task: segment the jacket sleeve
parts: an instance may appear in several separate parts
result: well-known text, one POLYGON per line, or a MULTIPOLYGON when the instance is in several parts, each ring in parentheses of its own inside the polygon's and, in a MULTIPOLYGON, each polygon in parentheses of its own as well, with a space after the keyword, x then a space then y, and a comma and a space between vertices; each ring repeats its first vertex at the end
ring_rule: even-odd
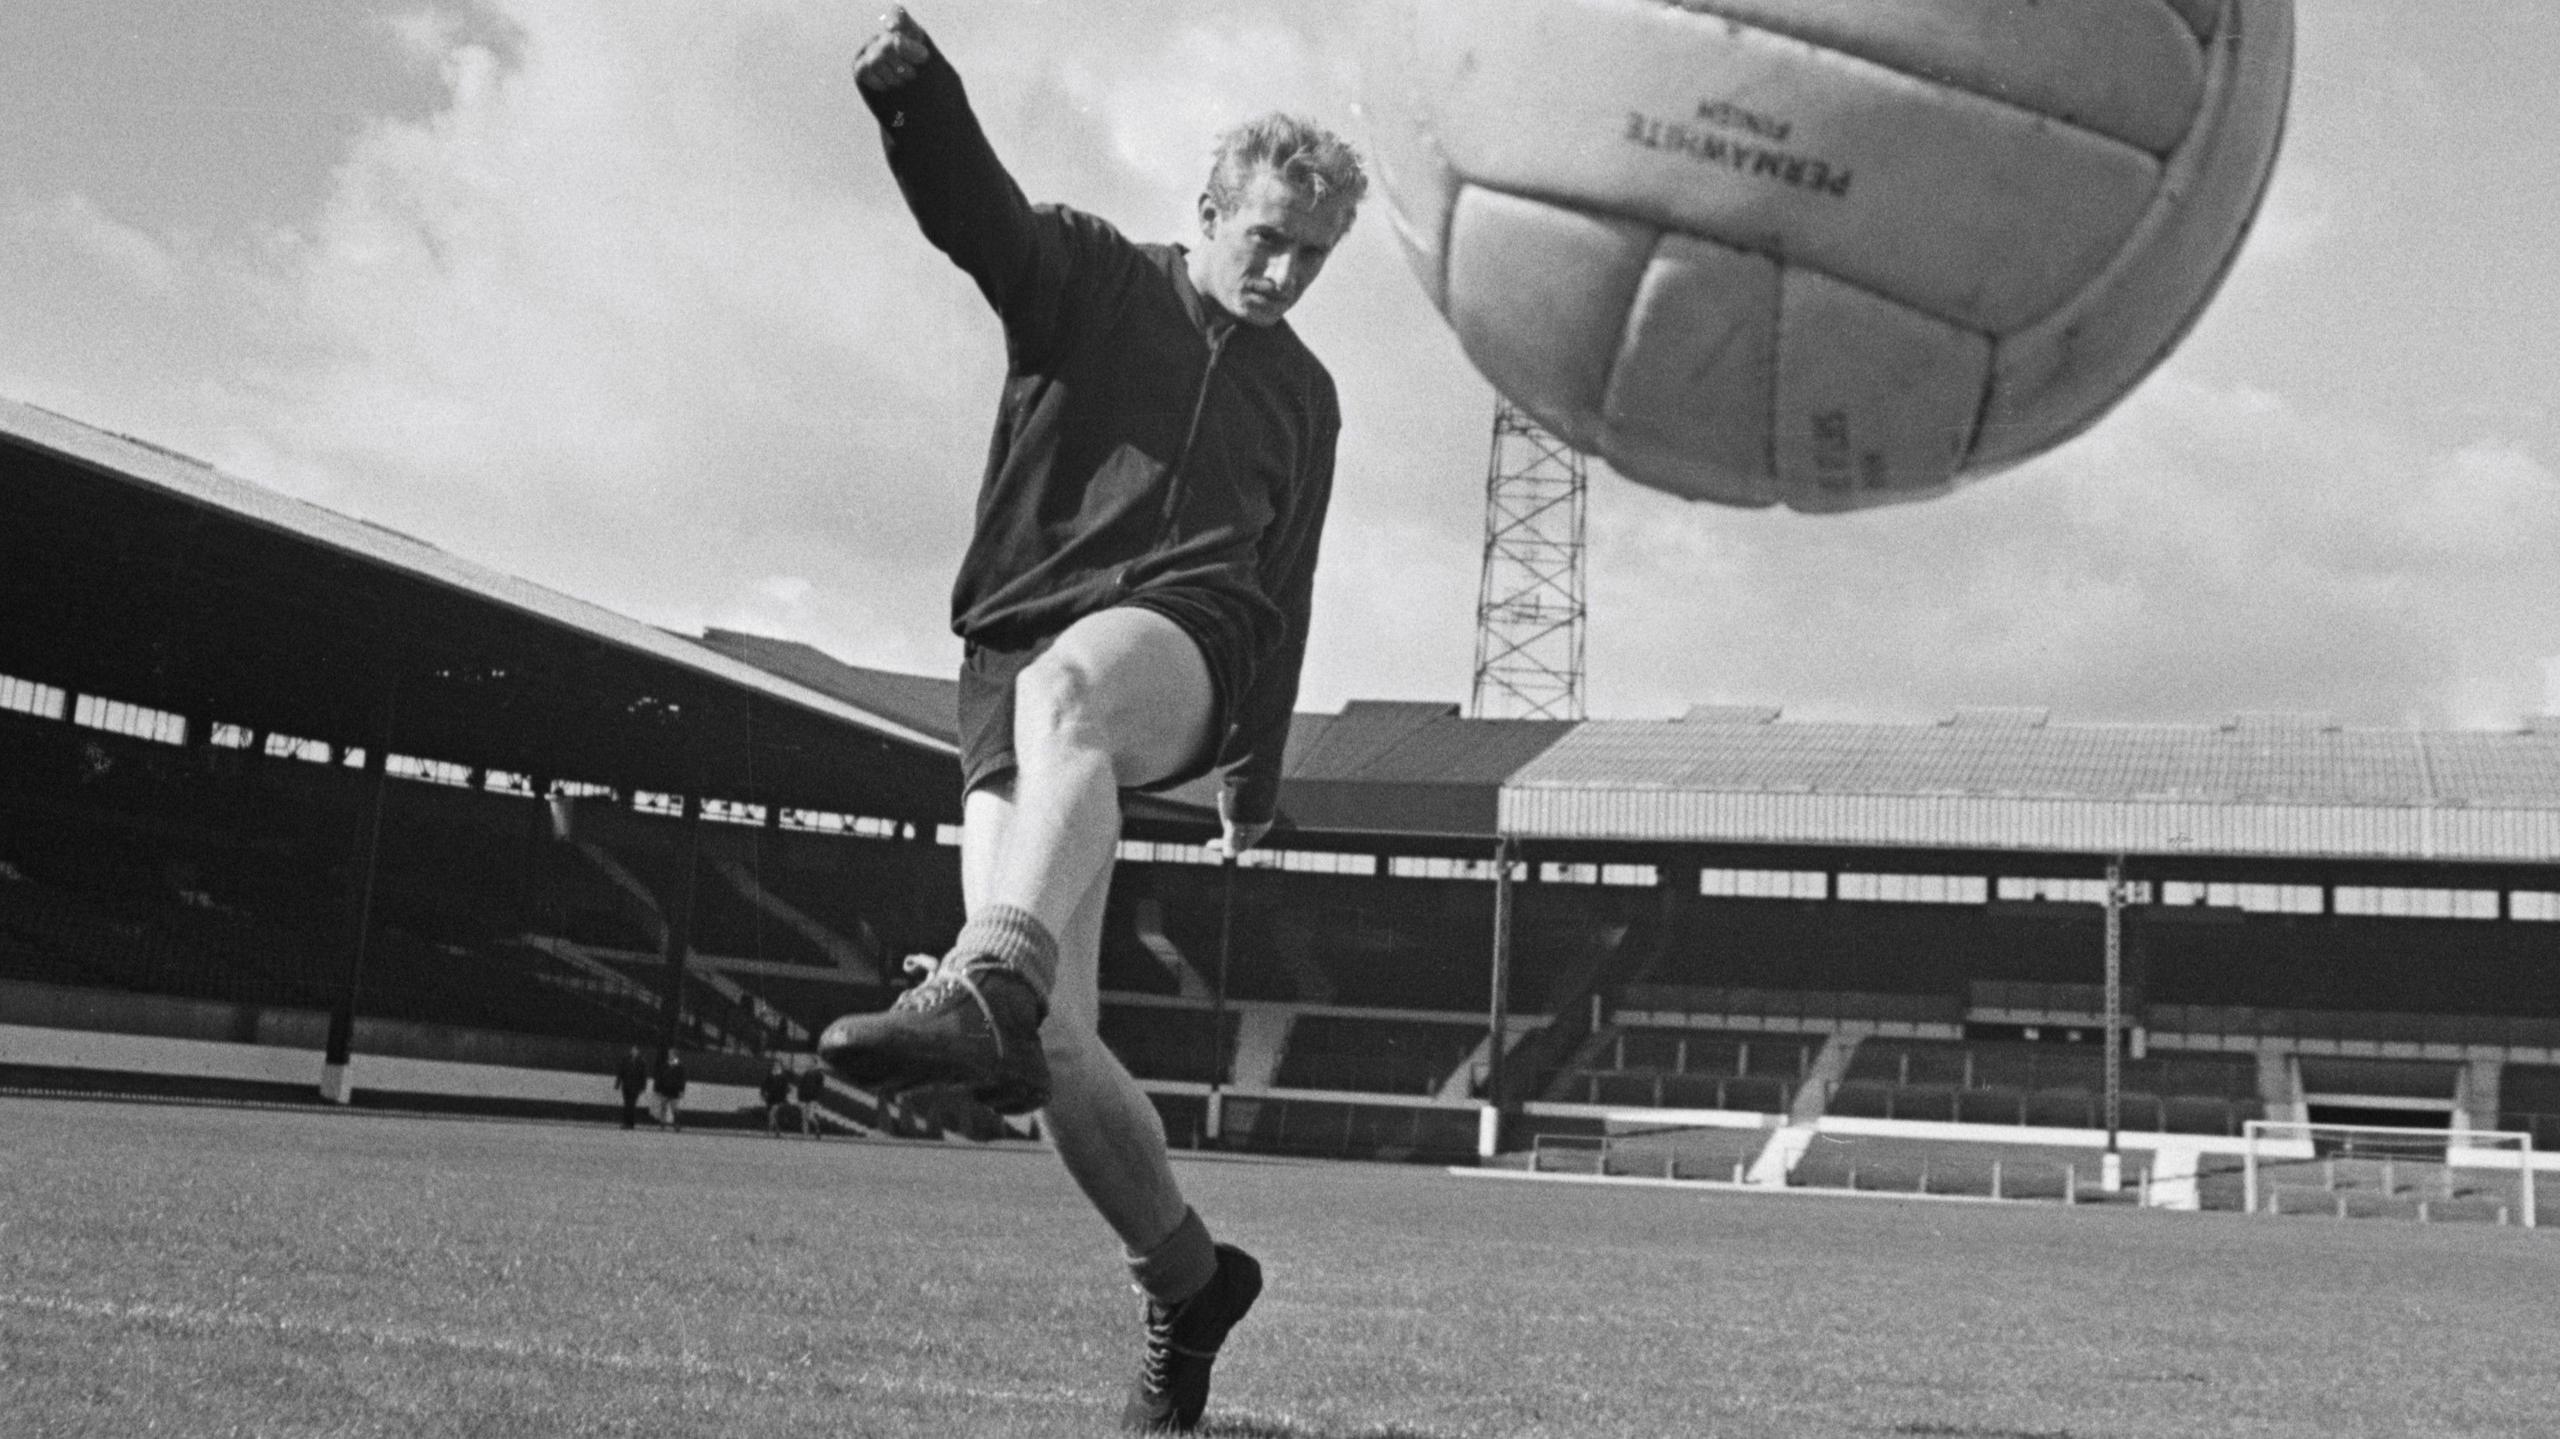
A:
POLYGON ((972 278, 990 305, 1002 316, 1015 345, 1037 344, 1060 323, 1055 311, 1074 247, 1067 228, 1050 207, 1032 205, 999 159, 975 115, 957 71, 937 49, 908 83, 890 90, 860 92, 878 122, 889 167, 923 236, 972 278))
POLYGON ((1319 547, 1329 502, 1340 421, 1329 383, 1323 385, 1304 466, 1285 514, 1274 524, 1271 541, 1260 558, 1259 577, 1266 593, 1284 613, 1284 637, 1236 707, 1226 781, 1237 821, 1262 824, 1275 817, 1281 772, 1305 652, 1319 547))

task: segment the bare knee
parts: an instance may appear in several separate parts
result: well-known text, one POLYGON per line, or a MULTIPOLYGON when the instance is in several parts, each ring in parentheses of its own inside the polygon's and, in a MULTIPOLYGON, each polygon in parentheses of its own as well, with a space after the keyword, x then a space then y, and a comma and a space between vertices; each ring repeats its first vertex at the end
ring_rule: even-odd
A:
POLYGON ((1036 750, 1046 753, 1085 751, 1107 753, 1107 736, 1099 687, 1089 669, 1076 661, 1050 653, 1024 669, 1015 681, 1015 743, 1017 750, 1036 750))

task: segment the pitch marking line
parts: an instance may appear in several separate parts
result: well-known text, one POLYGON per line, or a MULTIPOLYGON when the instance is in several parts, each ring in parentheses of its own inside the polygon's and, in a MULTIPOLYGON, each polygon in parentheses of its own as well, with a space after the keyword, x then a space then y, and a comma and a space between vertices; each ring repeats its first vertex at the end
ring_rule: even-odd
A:
POLYGON ((801 1372, 707 1360, 691 1354, 665 1355, 611 1350, 594 1350, 494 1336, 462 1335, 396 1325, 368 1325, 177 1303, 77 1299, 68 1296, 0 1292, 0 1307, 129 1325, 164 1325, 199 1331, 261 1331, 280 1337, 309 1337, 380 1348, 431 1350, 635 1373, 663 1374, 673 1370, 689 1378, 723 1379, 755 1387, 808 1389, 813 1378, 904 1396, 950 1400, 988 1400, 1011 1404, 1052 1406, 1064 1402, 1101 1402, 1109 1397, 1097 1391, 992 1389, 906 1375, 820 1369, 801 1372))

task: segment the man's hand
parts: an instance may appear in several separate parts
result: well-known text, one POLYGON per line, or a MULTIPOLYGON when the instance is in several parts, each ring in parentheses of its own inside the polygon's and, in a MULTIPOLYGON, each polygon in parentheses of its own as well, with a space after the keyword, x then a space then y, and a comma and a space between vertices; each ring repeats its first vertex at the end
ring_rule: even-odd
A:
POLYGON ((854 59, 853 70, 858 85, 871 91, 885 91, 899 88, 913 80, 920 66, 933 55, 933 48, 927 35, 902 6, 896 6, 882 17, 881 29, 866 42, 854 59))
POLYGON ((1238 857, 1258 843, 1272 828, 1270 821, 1245 823, 1237 820, 1233 814, 1234 794, 1232 790, 1221 788, 1218 793, 1217 805, 1222 834, 1210 841, 1206 847, 1210 852, 1231 859, 1238 857))

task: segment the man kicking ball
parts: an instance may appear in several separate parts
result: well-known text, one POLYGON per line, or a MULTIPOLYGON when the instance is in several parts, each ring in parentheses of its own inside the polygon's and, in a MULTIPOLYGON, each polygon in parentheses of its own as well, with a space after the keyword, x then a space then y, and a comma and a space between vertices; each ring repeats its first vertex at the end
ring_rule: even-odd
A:
POLYGON ((961 1086, 1001 1114, 1046 1109, 1044 1127, 1072 1178, 1121 1239, 1145 1306, 1146 1353, 1123 1420, 1133 1430, 1189 1430, 1200 1420, 1218 1348, 1261 1291, 1260 1265, 1212 1236, 1175 1184, 1157 1111, 1097 1036, 1099 944, 1124 791, 1164 789, 1223 768, 1218 846, 1239 854, 1268 831, 1300 666, 1340 421, 1333 381, 1284 321, 1351 224, 1367 184, 1357 156, 1336 135, 1286 115, 1253 120, 1219 138, 1192 246, 1135 243, 1092 214, 1027 201, 980 130, 955 69, 901 8, 856 55, 855 79, 879 123, 890 168, 924 236, 972 277, 1002 324, 1009 362, 972 534, 954 589, 954 629, 966 643, 958 699, 965 823, 962 856, 966 924, 931 976, 884 1013, 842 1017, 821 1036, 819 1053, 850 1082, 882 1088, 961 1086))

